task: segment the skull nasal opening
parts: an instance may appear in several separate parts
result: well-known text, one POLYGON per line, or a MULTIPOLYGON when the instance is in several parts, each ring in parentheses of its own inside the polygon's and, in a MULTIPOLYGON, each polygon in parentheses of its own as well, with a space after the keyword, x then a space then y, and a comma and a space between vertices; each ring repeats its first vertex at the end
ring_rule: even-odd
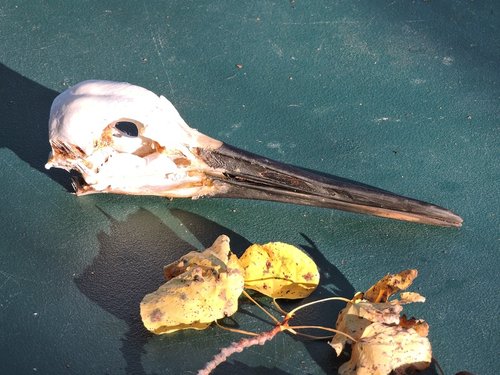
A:
POLYGON ((128 136, 133 137, 137 137, 139 133, 138 127, 135 123, 128 121, 119 121, 113 126, 122 133, 128 136))

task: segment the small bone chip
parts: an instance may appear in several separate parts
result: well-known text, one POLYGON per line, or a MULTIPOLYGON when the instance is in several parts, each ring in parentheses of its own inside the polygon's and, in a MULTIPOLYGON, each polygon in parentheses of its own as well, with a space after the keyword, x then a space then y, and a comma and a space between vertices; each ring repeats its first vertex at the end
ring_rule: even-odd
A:
POLYGON ((262 245, 255 244, 249 247, 240 258, 240 262, 245 271, 245 287, 259 292, 270 297, 275 298, 297 299, 306 297, 314 291, 319 283, 319 272, 317 267, 313 260, 303 252, 294 246, 285 243, 277 242, 274 242, 262 245))
POLYGON ((339 356, 347 343, 352 345, 351 359, 339 368, 339 375, 358 375, 373 374, 377 375, 392 374, 404 374, 411 370, 422 370, 430 366, 432 358, 432 352, 430 343, 427 337, 429 328, 427 323, 423 320, 407 319, 405 315, 400 316, 404 304, 415 302, 424 302, 425 298, 418 293, 410 292, 401 293, 401 299, 394 299, 389 301, 389 297, 409 287, 418 274, 417 270, 406 270, 394 275, 387 275, 364 293, 358 293, 347 306, 338 315, 336 329, 352 337, 354 341, 341 334, 336 334, 330 344, 339 356))
POLYGON ((140 305, 140 310, 142 321, 147 329, 157 334, 168 333, 183 329, 205 329, 215 320, 234 314, 238 308, 238 299, 243 290, 244 284, 243 271, 236 256, 230 250, 228 237, 223 235, 218 237, 212 246, 202 252, 192 252, 184 256, 178 261, 166 266, 164 271, 167 281, 156 291, 145 296, 140 305))

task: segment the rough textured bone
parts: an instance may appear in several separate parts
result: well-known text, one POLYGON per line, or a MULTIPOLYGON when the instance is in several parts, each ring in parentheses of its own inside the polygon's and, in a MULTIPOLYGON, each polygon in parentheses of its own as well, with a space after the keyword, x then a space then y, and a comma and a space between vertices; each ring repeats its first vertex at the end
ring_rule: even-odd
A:
POLYGON ((75 181, 75 190, 78 195, 100 192, 111 192, 131 194, 143 194, 177 197, 194 197, 213 194, 213 182, 207 179, 203 172, 207 167, 203 161, 195 155, 197 148, 217 149, 223 143, 202 134, 188 126, 171 103, 164 96, 159 96, 144 88, 126 83, 103 81, 84 81, 61 93, 55 100, 51 108, 49 126, 49 135, 52 152, 46 168, 56 167, 79 172, 82 178, 75 181), (114 126, 121 122, 132 122, 137 128, 138 136, 130 136, 114 126))

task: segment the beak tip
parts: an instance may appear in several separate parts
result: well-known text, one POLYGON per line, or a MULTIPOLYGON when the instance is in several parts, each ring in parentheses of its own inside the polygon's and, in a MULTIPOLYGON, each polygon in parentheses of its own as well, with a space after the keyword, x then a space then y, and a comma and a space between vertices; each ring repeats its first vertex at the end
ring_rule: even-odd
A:
POLYGON ((453 226, 458 228, 462 227, 463 223, 463 218, 457 215, 455 215, 456 217, 454 223, 453 221, 453 226))

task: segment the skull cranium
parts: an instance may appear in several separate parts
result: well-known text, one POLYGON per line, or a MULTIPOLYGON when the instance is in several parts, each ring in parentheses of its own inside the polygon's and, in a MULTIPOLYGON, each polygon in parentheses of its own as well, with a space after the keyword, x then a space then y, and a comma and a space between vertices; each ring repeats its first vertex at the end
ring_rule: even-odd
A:
POLYGON ((188 197, 212 194, 213 183, 207 179, 203 172, 207 167, 204 162, 193 154, 195 147, 218 148, 221 142, 204 135, 191 128, 186 124, 172 104, 164 96, 159 96, 144 88, 126 83, 103 81, 84 81, 60 94, 55 100, 51 108, 49 127, 49 135, 52 152, 46 168, 56 167, 76 171, 83 177, 74 184, 77 195, 99 192, 113 192, 131 194, 157 195, 177 197, 188 197), (137 130, 137 135, 129 135, 118 126, 125 122, 133 124, 137 130))

